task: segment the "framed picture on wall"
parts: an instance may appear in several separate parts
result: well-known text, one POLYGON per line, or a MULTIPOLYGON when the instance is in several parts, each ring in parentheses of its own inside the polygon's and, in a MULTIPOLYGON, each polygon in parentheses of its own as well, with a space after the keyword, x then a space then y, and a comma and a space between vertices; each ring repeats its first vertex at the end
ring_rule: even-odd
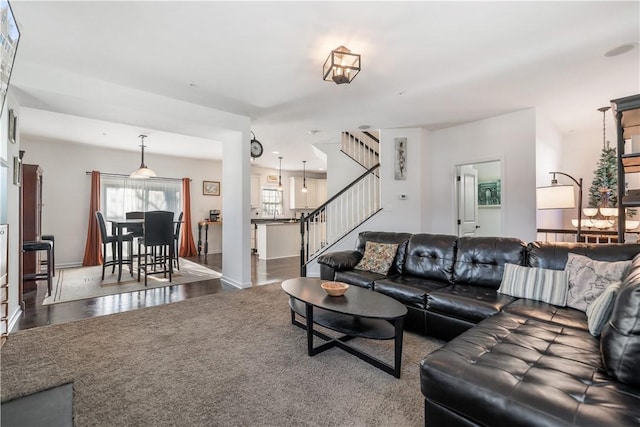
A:
POLYGON ((394 180, 406 180, 406 174, 407 152, 407 138, 395 138, 394 141, 395 145, 394 162, 394 180))
POLYGON ((13 184, 17 186, 21 186, 22 169, 21 168, 22 163, 19 156, 14 156, 13 161, 13 184))
POLYGON ((501 207, 501 184, 499 179, 495 181, 478 183, 478 207, 501 207))
POLYGON ((203 181, 203 195, 218 196, 220 196, 220 182, 216 181, 203 181))
POLYGON ((17 121, 17 117, 16 117, 13 109, 9 109, 8 120, 8 141, 15 144, 16 143, 17 121))

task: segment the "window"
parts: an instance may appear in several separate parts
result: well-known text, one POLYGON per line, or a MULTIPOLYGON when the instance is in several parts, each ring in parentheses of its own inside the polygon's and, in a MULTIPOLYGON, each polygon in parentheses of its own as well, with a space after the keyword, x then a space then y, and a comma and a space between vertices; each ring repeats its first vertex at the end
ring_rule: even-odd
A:
POLYGON ((126 212, 135 211, 144 211, 163 210, 178 213, 182 211, 182 184, 180 180, 148 179, 144 180, 121 177, 107 176, 103 174, 101 178, 101 209, 106 218, 124 218, 126 212))
POLYGON ((283 211, 282 195, 282 191, 274 188, 263 188, 262 191, 262 216, 273 216, 282 215, 283 211))

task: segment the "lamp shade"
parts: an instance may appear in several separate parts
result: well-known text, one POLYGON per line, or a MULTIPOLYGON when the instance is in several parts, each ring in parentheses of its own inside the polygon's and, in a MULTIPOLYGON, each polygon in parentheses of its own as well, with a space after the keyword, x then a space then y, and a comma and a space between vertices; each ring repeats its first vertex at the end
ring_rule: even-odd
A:
POLYGON ((600 212, 603 216, 608 217, 618 216, 618 208, 600 208, 600 212))
POLYGON ((576 207, 575 199, 574 186, 570 185, 551 185, 553 186, 540 187, 536 189, 537 209, 567 209, 576 207))
POLYGON ((154 171, 146 167, 141 167, 130 174, 130 178, 139 179, 145 179, 150 178, 158 176, 157 175, 154 171))

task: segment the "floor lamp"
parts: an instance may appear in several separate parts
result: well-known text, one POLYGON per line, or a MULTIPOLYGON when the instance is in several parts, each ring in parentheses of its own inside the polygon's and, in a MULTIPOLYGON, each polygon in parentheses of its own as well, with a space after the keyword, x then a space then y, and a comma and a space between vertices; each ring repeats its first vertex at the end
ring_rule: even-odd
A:
POLYGON ((556 174, 565 176, 571 179, 578 187, 578 213, 577 242, 581 241, 582 215, 582 206, 583 184, 582 178, 576 179, 568 174, 555 171, 557 172, 549 172, 553 177, 550 186, 536 188, 537 204, 537 209, 571 209, 576 207, 574 189, 574 185, 560 185, 557 183, 556 174))

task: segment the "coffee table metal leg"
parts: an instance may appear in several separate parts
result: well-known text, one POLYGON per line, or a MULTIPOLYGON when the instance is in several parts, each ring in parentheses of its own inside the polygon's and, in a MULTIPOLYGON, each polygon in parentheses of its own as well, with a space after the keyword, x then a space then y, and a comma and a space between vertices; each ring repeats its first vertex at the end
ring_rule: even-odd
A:
POLYGON ((394 375, 396 378, 400 378, 401 370, 402 355, 403 339, 403 328, 404 318, 394 320, 395 332, 395 346, 394 344, 395 352, 394 375))
POLYGON ((313 341, 313 306, 309 304, 305 304, 306 322, 307 339, 308 355, 313 356, 314 354, 313 341))

